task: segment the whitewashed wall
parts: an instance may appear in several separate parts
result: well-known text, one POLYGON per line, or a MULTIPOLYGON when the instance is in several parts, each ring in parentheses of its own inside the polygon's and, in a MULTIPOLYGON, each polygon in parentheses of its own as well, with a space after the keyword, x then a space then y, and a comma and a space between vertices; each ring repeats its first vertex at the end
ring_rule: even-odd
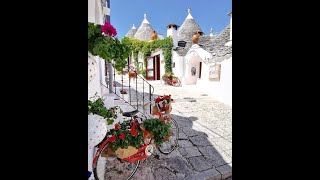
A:
POLYGON ((94 12, 95 8, 95 0, 88 0, 88 22, 95 22, 95 10, 94 12))
MULTIPOLYGON (((96 66, 97 72, 97 73, 94 79, 89 83, 88 84, 88 98, 89 98, 95 95, 96 92, 98 96, 101 96, 101 87, 100 83, 103 82, 105 76, 104 61, 104 60, 98 57, 94 57, 96 61, 97 67, 96 66)), ((100 0, 88 0, 88 22, 92 22, 96 24, 102 24, 103 22, 103 11, 102 7, 101 2, 100 0)))
POLYGON ((184 58, 183 56, 179 56, 175 51, 173 51, 172 56, 172 63, 175 63, 175 67, 173 68, 172 68, 174 75, 181 79, 183 76, 184 69, 185 67, 184 62, 184 58))
POLYGON ((203 62, 202 70, 203 68, 202 78, 198 81, 197 86, 205 93, 216 98, 220 101, 230 106, 232 106, 232 57, 229 57, 231 58, 222 61, 221 64, 221 68, 220 81, 210 81, 208 75, 209 66, 214 64, 210 64, 206 65, 203 62))
POLYGON ((92 98, 96 92, 98 96, 101 96, 101 87, 100 82, 101 78, 99 70, 100 70, 100 62, 98 57, 95 57, 97 67, 96 68, 98 71, 94 78, 91 82, 88 83, 88 100, 91 96, 92 98))

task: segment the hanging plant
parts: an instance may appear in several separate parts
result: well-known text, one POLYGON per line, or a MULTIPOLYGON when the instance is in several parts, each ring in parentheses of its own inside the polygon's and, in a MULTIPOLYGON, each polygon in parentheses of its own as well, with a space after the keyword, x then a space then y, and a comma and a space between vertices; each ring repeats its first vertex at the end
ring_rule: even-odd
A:
POLYGON ((106 22, 103 26, 99 25, 88 22, 88 50, 92 55, 101 57, 103 59, 110 63, 113 63, 114 68, 119 71, 123 69, 126 66, 127 60, 131 52, 129 45, 130 44, 123 43, 116 37, 117 33, 116 29, 108 22, 106 22))

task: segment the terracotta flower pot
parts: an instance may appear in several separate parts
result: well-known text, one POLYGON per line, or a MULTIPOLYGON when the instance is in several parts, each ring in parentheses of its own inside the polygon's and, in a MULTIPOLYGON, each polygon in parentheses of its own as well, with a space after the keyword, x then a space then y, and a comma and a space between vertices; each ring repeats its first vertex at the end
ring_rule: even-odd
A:
POLYGON ((157 38, 157 34, 154 30, 153 33, 151 35, 151 40, 156 40, 157 38))
POLYGON ((192 37, 192 41, 194 44, 198 44, 199 38, 200 38, 200 34, 197 32, 196 31, 192 37))
POLYGON ((170 114, 172 110, 171 101, 165 108, 165 114, 170 114))

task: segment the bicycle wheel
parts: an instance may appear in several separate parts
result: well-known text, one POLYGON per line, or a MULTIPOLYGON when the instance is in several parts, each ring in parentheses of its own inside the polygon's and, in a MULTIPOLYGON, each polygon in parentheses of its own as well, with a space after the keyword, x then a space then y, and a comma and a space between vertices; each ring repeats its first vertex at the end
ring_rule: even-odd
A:
POLYGON ((168 154, 172 152, 174 149, 178 147, 178 142, 179 130, 177 122, 172 118, 169 116, 171 118, 170 123, 171 121, 171 132, 173 132, 173 134, 174 135, 170 136, 169 140, 164 142, 164 143, 159 146, 158 147, 159 151, 164 154, 168 154))
POLYGON ((109 153, 107 152, 106 148, 108 147, 108 143, 103 147, 98 149, 96 156, 94 157, 93 166, 93 173, 96 180, 129 180, 135 173, 141 161, 137 161, 132 163, 126 162, 122 162, 115 156, 108 156, 104 155, 109 153))

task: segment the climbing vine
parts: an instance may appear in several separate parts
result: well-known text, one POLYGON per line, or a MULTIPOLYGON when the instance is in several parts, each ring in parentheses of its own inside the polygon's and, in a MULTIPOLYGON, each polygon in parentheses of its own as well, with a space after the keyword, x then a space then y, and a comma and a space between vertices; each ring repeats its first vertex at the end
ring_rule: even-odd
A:
POLYGON ((130 50, 133 56, 134 60, 135 60, 134 63, 137 67, 138 63, 138 53, 141 52, 144 60, 146 58, 145 57, 149 55, 157 49, 162 49, 164 54, 165 64, 165 73, 173 73, 172 70, 172 55, 173 41, 171 37, 167 37, 163 39, 159 39, 151 41, 151 42, 134 39, 126 37, 125 37, 121 39, 121 43, 126 44, 130 46, 130 50))

